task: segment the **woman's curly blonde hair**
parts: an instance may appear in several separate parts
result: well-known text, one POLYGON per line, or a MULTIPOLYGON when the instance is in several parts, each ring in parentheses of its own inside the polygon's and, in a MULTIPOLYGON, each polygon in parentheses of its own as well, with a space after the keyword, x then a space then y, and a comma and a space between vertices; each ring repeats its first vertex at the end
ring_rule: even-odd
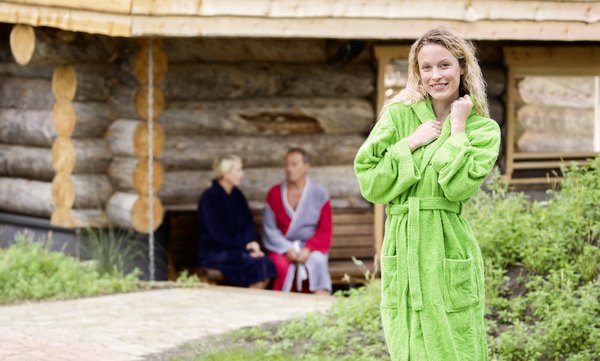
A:
POLYGON ((419 73, 418 55, 422 47, 427 44, 437 44, 443 46, 457 58, 460 66, 464 71, 464 75, 461 76, 459 91, 461 95, 468 94, 474 98, 475 102, 475 110, 478 115, 485 117, 489 117, 488 104, 486 94, 486 85, 482 75, 481 69, 476 58, 476 51, 472 42, 454 34, 448 30, 443 28, 434 28, 426 33, 414 42, 410 50, 409 57, 407 85, 392 101, 410 105, 420 100, 429 98, 428 94, 423 87, 421 81, 419 73))

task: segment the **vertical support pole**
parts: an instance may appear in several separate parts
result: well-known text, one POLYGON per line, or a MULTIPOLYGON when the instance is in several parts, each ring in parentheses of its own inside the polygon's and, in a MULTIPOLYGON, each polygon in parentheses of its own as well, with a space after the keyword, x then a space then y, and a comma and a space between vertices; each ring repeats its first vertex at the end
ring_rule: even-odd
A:
POLYGON ((516 127, 516 121, 515 96, 516 88, 514 67, 510 65, 508 67, 508 73, 506 99, 506 148, 505 171, 504 179, 509 182, 512 178, 514 159, 514 144, 515 146, 514 134, 516 127))
POLYGON ((148 95, 148 119, 147 119, 148 135, 148 197, 150 201, 148 208, 148 224, 149 246, 149 279, 154 282, 155 278, 155 254, 154 250, 155 246, 154 233, 154 208, 153 201, 154 197, 153 166, 154 149, 153 138, 153 115, 154 101, 153 97, 154 91, 154 72, 153 39, 151 38, 148 45, 148 95))

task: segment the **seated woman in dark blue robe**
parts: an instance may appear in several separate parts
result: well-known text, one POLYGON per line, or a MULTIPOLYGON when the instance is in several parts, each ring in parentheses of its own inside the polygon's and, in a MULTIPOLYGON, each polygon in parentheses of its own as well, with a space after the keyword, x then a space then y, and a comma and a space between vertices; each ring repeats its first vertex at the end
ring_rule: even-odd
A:
POLYGON ((243 177, 242 162, 240 158, 234 155, 230 155, 215 159, 213 170, 215 177, 211 187, 204 191, 199 201, 198 208, 198 217, 200 229, 200 239, 198 245, 198 258, 200 266, 219 269, 228 283, 236 286, 258 288, 265 288, 276 273, 275 267, 269 258, 264 255, 257 240, 258 238, 250 209, 244 196, 238 188, 243 177))

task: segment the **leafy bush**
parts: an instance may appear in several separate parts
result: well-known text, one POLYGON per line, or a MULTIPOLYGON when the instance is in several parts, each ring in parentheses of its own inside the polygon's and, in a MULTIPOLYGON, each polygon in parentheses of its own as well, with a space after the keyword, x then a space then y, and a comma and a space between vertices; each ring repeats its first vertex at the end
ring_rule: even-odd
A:
POLYGON ((0 250, 0 304, 25 300, 52 299, 60 299, 132 291, 140 288, 138 280, 138 274, 134 272, 124 277, 112 274, 99 274, 95 269, 59 252, 50 252, 39 243, 34 243, 31 236, 24 233, 15 235, 16 244, 11 245, 8 249, 0 250))
POLYGON ((478 194, 469 205, 466 215, 480 243, 486 264, 486 297, 488 334, 493 360, 595 360, 600 352, 600 283, 599 279, 600 251, 599 243, 600 227, 600 156, 587 167, 572 166, 565 169, 565 177, 558 190, 550 191, 548 200, 543 202, 529 202, 523 194, 508 192, 506 186, 497 181, 492 183, 492 192, 478 194))

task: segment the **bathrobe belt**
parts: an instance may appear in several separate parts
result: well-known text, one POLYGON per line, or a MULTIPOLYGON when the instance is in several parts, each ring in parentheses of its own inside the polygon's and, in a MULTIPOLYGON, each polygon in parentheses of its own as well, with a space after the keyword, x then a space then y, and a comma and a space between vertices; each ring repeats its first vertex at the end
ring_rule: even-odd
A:
POLYGON ((418 245, 420 240, 419 232, 420 228, 419 215, 419 210, 442 210, 455 213, 460 214, 462 210, 462 203, 458 202, 452 202, 443 197, 409 197, 407 203, 399 205, 388 205, 386 209, 388 216, 408 214, 408 230, 407 261, 409 289, 412 308, 417 311, 422 309, 423 305, 419 269, 418 245))

